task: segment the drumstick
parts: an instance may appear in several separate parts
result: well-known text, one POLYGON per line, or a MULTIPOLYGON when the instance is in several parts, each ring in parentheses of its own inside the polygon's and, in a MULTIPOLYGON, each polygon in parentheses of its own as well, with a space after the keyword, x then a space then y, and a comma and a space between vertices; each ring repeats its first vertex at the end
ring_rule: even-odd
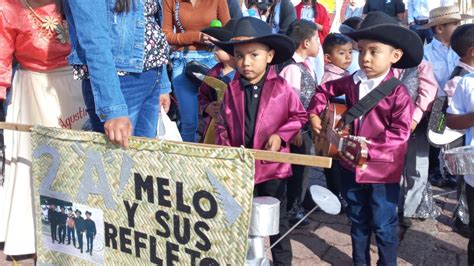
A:
MULTIPOLYGON (((330 168, 332 164, 332 158, 319 156, 307 155, 296 154, 290 153, 274 152, 263 150, 247 149, 254 154, 256 160, 269 161, 274 162, 285 163, 289 163, 299 165, 315 167, 330 168)), ((30 132, 33 125, 0 122, 0 129, 13 130, 13 131, 30 132)), ((199 147, 212 148, 231 148, 228 146, 222 146, 210 144, 194 143, 186 142, 182 142, 168 141, 171 143, 180 144, 184 143, 188 145, 191 145, 199 147)), ((150 140, 152 139, 141 137, 132 137, 132 139, 150 140)))
POLYGON ((290 233, 312 213, 320 207, 317 205, 312 209, 302 218, 295 224, 283 235, 277 240, 268 248, 265 250, 265 254, 266 254, 274 247, 280 242, 290 233))

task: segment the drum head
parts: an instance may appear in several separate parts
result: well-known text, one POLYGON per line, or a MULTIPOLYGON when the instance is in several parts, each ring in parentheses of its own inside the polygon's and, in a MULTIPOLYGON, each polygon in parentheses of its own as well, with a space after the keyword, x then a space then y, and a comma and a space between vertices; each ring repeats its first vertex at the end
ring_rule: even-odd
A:
POLYGON ((341 204, 338 198, 330 191, 328 189, 318 185, 311 185, 310 190, 311 196, 314 202, 326 213, 336 215, 340 213, 341 208, 341 204))
POLYGON ((465 133, 464 131, 460 131, 454 130, 447 128, 445 128, 444 134, 440 134, 435 132, 431 130, 428 130, 427 136, 429 141, 433 146, 440 147, 444 145, 446 145, 458 139, 464 135, 465 133))
POLYGON ((474 146, 464 146, 444 151, 444 156, 445 164, 448 170, 448 172, 454 175, 474 175, 474 146))

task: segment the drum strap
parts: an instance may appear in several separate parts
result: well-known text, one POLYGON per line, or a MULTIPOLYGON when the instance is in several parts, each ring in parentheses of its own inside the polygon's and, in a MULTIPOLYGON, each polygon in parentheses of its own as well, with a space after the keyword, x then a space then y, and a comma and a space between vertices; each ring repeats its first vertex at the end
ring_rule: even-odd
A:
POLYGON ((349 126, 354 120, 360 117, 369 111, 374 107, 386 96, 395 88, 401 84, 401 81, 393 77, 387 81, 382 83, 365 96, 348 110, 343 116, 342 119, 343 123, 343 127, 349 126))

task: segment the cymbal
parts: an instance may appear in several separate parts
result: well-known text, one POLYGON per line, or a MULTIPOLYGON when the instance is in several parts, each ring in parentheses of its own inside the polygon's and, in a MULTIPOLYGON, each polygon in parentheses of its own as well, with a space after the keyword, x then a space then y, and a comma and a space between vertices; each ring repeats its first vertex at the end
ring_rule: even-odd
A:
POLYGON ((311 196, 314 202, 326 213, 336 215, 340 213, 341 208, 341 204, 337 196, 335 195, 330 191, 326 188, 318 185, 311 185, 310 190, 311 196))

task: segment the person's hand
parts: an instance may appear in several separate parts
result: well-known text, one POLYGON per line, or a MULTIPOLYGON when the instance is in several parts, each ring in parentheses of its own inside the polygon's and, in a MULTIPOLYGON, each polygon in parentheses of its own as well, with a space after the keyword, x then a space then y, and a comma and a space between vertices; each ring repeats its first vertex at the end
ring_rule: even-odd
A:
POLYGON ((118 118, 112 119, 105 122, 104 127, 105 133, 111 142, 121 146, 128 149, 128 140, 130 136, 131 138, 132 132, 132 123, 128 117, 120 117, 118 118))
POLYGON ((303 137, 301 129, 294 138, 292 142, 292 144, 298 147, 301 147, 303 143, 303 137))
POLYGON ((220 106, 220 104, 216 101, 209 103, 205 110, 205 112, 211 116, 212 118, 216 118, 219 112, 220 106))
POLYGON ((319 135, 321 134, 322 124, 321 126, 321 121, 320 117, 314 114, 310 114, 309 116, 312 129, 315 135, 319 135))
POLYGON ((323 29, 323 25, 316 23, 317 29, 318 31, 322 31, 323 29))
POLYGON ((200 42, 208 45, 214 45, 212 41, 217 41, 217 39, 207 34, 201 32, 200 35, 200 42))
POLYGON ((412 121, 411 126, 411 133, 413 133, 415 131, 418 124, 416 121, 412 121))
POLYGON ((162 105, 166 113, 168 113, 170 108, 171 102, 170 95, 168 94, 161 94, 160 97, 160 108, 162 105))
POLYGON ((271 135, 266 145, 265 149, 268 150, 276 152, 280 150, 281 146, 281 139, 278 135, 274 134, 272 135, 271 135))

